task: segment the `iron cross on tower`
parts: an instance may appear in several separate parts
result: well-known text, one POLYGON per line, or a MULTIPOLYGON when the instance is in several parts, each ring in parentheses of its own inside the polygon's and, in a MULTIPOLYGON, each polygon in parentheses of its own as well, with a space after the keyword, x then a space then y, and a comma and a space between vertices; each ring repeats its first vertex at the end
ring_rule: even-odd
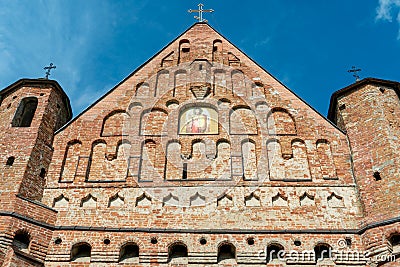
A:
POLYGON ((57 67, 52 64, 54 63, 50 63, 50 65, 46 67, 44 67, 44 70, 47 70, 45 74, 46 75, 45 77, 47 80, 50 74, 51 69, 55 69, 57 67))
POLYGON ((203 12, 206 12, 211 13, 215 11, 212 9, 203 9, 203 5, 204 6, 201 2, 198 6, 199 8, 198 10, 194 10, 190 9, 187 11, 190 13, 198 12, 199 14, 199 16, 194 16, 194 18, 198 20, 200 22, 209 22, 205 19, 203 19, 203 12))
POLYGON ((354 66, 353 65, 351 70, 348 70, 349 73, 353 73, 353 77, 355 77, 356 81, 359 81, 360 79, 360 75, 359 77, 358 72, 359 72, 362 70, 358 68, 358 69, 354 66))

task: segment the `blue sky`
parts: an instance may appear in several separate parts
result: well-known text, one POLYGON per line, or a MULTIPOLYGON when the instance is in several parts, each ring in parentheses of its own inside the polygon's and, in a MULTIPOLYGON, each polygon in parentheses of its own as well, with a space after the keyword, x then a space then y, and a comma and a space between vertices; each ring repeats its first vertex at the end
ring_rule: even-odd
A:
MULTIPOLYGON (((57 66, 49 78, 57 80, 69 96, 76 115, 113 87, 195 22, 187 10, 197 8, 198 1, 188 0, 135 0, 130 1, 108 0, 64 0, 0 0, 0 89, 5 87, 21 78, 35 78, 44 77, 43 67, 52 62, 57 66)), ((305 1, 289 0, 218 1, 204 0, 205 8, 213 8, 215 12, 206 16, 212 26, 321 113, 326 115, 331 94, 355 81, 347 71, 354 65, 362 69, 361 78, 372 77, 400 81, 400 0, 338 0, 332 1, 310 0, 305 1)))

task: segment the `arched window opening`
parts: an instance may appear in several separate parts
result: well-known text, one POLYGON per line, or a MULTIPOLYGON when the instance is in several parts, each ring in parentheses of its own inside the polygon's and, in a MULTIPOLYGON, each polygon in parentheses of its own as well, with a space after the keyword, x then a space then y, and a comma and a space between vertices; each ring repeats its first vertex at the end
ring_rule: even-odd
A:
POLYGON ((81 243, 73 246, 71 250, 71 261, 77 261, 79 262, 90 261, 91 253, 91 247, 89 244, 85 243, 81 243))
POLYGON ((234 245, 229 243, 228 243, 220 246, 218 250, 218 263, 219 263, 226 260, 236 260, 236 249, 234 245))
POLYGON ((284 254, 284 249, 281 245, 277 244, 270 244, 267 248, 267 263, 274 261, 276 261, 283 260, 284 254))
POLYGON ((18 231, 15 235, 13 240, 12 245, 19 249, 20 250, 27 252, 28 252, 28 250, 30 242, 30 237, 28 233, 24 231, 18 231))
POLYGON ((390 243, 392 248, 392 253, 395 254, 400 254, 400 234, 395 234, 391 236, 389 240, 390 243))
POLYGON ((22 99, 16 112, 12 122, 12 127, 30 127, 36 110, 37 109, 38 101, 36 97, 30 97, 22 99))
POLYGON ((134 243, 128 243, 121 247, 119 259, 119 262, 137 262, 139 257, 139 246, 134 243))
POLYGON ((187 259, 188 255, 187 247, 183 244, 173 244, 169 249, 168 258, 168 262, 179 263, 187 263, 187 259))
POLYGON ((6 166, 13 166, 15 159, 15 158, 16 157, 12 156, 8 158, 6 162, 6 166))
POLYGON ((314 248, 315 258, 315 262, 318 262, 324 260, 331 259, 332 257, 331 258, 332 247, 327 244, 319 244, 314 248))

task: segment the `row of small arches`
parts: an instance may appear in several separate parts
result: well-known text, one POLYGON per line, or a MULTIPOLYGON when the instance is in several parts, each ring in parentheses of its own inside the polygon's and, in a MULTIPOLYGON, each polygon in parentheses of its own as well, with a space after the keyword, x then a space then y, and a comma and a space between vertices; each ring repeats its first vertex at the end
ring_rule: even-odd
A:
MULTIPOLYGON (((166 134, 166 129, 169 113, 168 111, 160 107, 142 110, 141 103, 133 103, 128 113, 126 110, 114 110, 104 117, 100 136, 119 136, 128 135, 135 127, 139 128, 138 135, 161 136, 166 134)), ((229 134, 258 134, 257 114, 264 117, 260 123, 261 125, 265 124, 269 135, 297 135, 296 123, 293 116, 285 109, 276 107, 269 110, 256 108, 256 113, 249 106, 237 106, 231 108, 229 114, 229 134)), ((182 120, 183 116, 179 115, 179 121, 176 125, 178 134, 186 122, 182 120)), ((195 107, 192 105, 185 105, 179 109, 179 114, 183 114, 189 109, 195 107)), ((215 111, 218 117, 218 108, 211 105, 205 106, 196 106, 196 108, 211 109, 215 111)), ((168 107, 178 108, 179 102, 175 101, 167 103, 168 107)), ((219 118, 212 118, 218 124, 219 118)))
MULTIPOLYGON (((214 179, 218 178, 231 179, 232 175, 232 150, 230 142, 225 139, 221 139, 216 142, 208 140, 196 139, 192 141, 191 150, 187 151, 188 147, 183 148, 179 140, 171 140, 166 144, 165 152, 160 154, 161 145, 152 139, 146 139, 141 143, 140 154, 133 152, 129 140, 119 141, 115 148, 115 152, 111 153, 105 140, 97 140, 93 143, 89 157, 82 157, 81 147, 82 143, 78 140, 69 142, 66 149, 60 175, 60 181, 73 181, 78 171, 77 166, 87 166, 88 172, 82 170, 83 175, 87 175, 88 181, 106 180, 113 181, 124 181, 127 176, 138 176, 140 181, 151 181, 160 176, 162 171, 165 180, 198 179, 209 178, 214 179), (163 166, 160 165, 163 160, 163 166)), ((270 139, 266 142, 267 154, 268 173, 270 180, 294 179, 311 180, 311 175, 307 145, 303 140, 296 138, 291 141, 291 149, 282 146, 280 141, 276 139, 270 139)), ((242 175, 244 179, 258 179, 258 168, 260 157, 257 153, 260 145, 250 138, 246 138, 241 141, 241 153, 242 169, 241 173, 236 175, 242 175)), ((315 143, 319 169, 323 178, 337 178, 336 168, 330 144, 327 140, 321 139, 315 143)), ((234 159, 237 165, 238 153, 234 159)))
POLYGON ((247 96, 260 95, 263 91, 253 92, 253 91, 264 86, 261 82, 253 82, 246 78, 243 71, 236 69, 227 71, 223 69, 214 69, 213 71, 208 67, 208 71, 213 73, 211 75, 207 74, 202 75, 197 71, 202 71, 204 67, 202 66, 211 66, 207 60, 202 61, 200 60, 193 64, 189 67, 193 78, 188 77, 188 72, 184 69, 179 69, 171 72, 165 69, 159 71, 156 76, 156 79, 153 86, 150 81, 147 81, 138 83, 135 87, 135 96, 139 98, 143 97, 162 96, 169 91, 173 91, 169 95, 173 97, 177 96, 176 88, 183 87, 185 88, 190 82, 202 80, 204 82, 212 83, 212 90, 214 95, 218 94, 222 95, 226 94, 242 96, 247 96), (227 77, 230 77, 230 85, 227 84, 228 80, 227 77), (251 95, 247 92, 251 90, 251 95), (204 76, 204 79, 198 78, 204 76), (217 90, 221 90, 221 92, 215 91, 217 90), (170 79, 172 75, 173 80, 170 79))
MULTIPOLYGON (((244 197, 243 202, 245 207, 261 207, 262 203, 261 198, 259 193, 254 192, 244 197)), ((337 208, 345 206, 343 197, 332 191, 326 198, 329 207, 337 208)), ((315 201, 316 195, 305 192, 300 196, 298 197, 297 202, 301 206, 311 206, 315 205, 315 201)), ((278 193, 270 198, 272 206, 284 207, 289 205, 288 197, 280 193, 278 193)), ((150 207, 153 203, 153 199, 144 193, 135 199, 135 207, 150 207)), ((108 207, 121 207, 125 205, 125 198, 118 193, 108 198, 108 207)), ((163 206, 180 206, 180 196, 170 193, 162 199, 163 206)), ((189 198, 190 206, 204 206, 207 204, 206 197, 197 192, 189 198)), ((80 200, 80 207, 88 208, 97 206, 98 199, 91 194, 89 194, 80 200)), ((217 206, 226 207, 234 206, 233 195, 226 194, 217 199, 217 206)), ((56 208, 68 207, 70 200, 62 194, 53 200, 53 207, 56 208)))

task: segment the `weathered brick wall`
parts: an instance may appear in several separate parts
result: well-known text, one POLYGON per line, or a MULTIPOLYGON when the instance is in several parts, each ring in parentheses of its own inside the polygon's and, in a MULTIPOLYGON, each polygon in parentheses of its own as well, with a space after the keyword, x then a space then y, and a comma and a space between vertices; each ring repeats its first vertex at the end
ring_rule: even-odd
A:
MULTIPOLYGON (((357 196, 357 189, 351 172, 350 153, 345 135, 242 53, 206 24, 197 24, 190 29, 82 114, 55 136, 53 157, 48 176, 43 202, 59 211, 56 224, 62 226, 101 227, 120 229, 142 228, 161 229, 209 229, 222 232, 226 229, 253 230, 302 230, 311 234, 312 229, 358 229, 361 212, 357 196), (186 110, 199 106, 210 114, 216 111, 216 130, 210 123, 207 135, 182 133, 188 127, 184 119, 186 110)), ((101 243, 103 232, 89 232, 62 231, 54 233, 53 240, 62 236, 62 246, 52 245, 48 258, 49 263, 69 259, 72 245, 81 242, 89 242, 97 252, 92 258, 96 265, 103 261, 116 262, 122 240, 110 250, 101 243)), ((156 249, 147 247, 152 233, 132 233, 144 254, 142 262, 148 262, 150 258, 162 264, 175 237, 195 251, 199 249, 198 236, 158 233, 157 237, 169 240, 156 249), (163 256, 146 256, 155 253, 163 256)), ((215 264, 219 243, 224 241, 223 236, 209 236, 214 246, 207 246, 200 258, 210 258, 209 264, 215 264)), ((258 248, 268 245, 273 238, 281 244, 285 238, 281 236, 255 235, 260 241, 258 248)), ((227 239, 238 244, 248 237, 238 234, 227 239)), ((312 249, 320 240, 304 238, 308 249, 312 249)), ((333 247, 338 235, 323 235, 333 247)), ((248 254, 248 247, 237 247, 238 255, 248 254)), ((117 232, 107 235, 118 240, 122 233, 117 232)))
POLYGON ((368 84, 339 97, 337 107, 337 114, 339 114, 349 137, 350 144, 353 152, 354 169, 365 210, 365 217, 364 222, 369 223, 397 217, 400 213, 398 206, 400 199, 399 195, 395 192, 399 191, 400 187, 399 158, 400 160, 399 147, 400 128, 398 119, 400 112, 399 98, 395 91, 391 88, 374 84, 368 84))

